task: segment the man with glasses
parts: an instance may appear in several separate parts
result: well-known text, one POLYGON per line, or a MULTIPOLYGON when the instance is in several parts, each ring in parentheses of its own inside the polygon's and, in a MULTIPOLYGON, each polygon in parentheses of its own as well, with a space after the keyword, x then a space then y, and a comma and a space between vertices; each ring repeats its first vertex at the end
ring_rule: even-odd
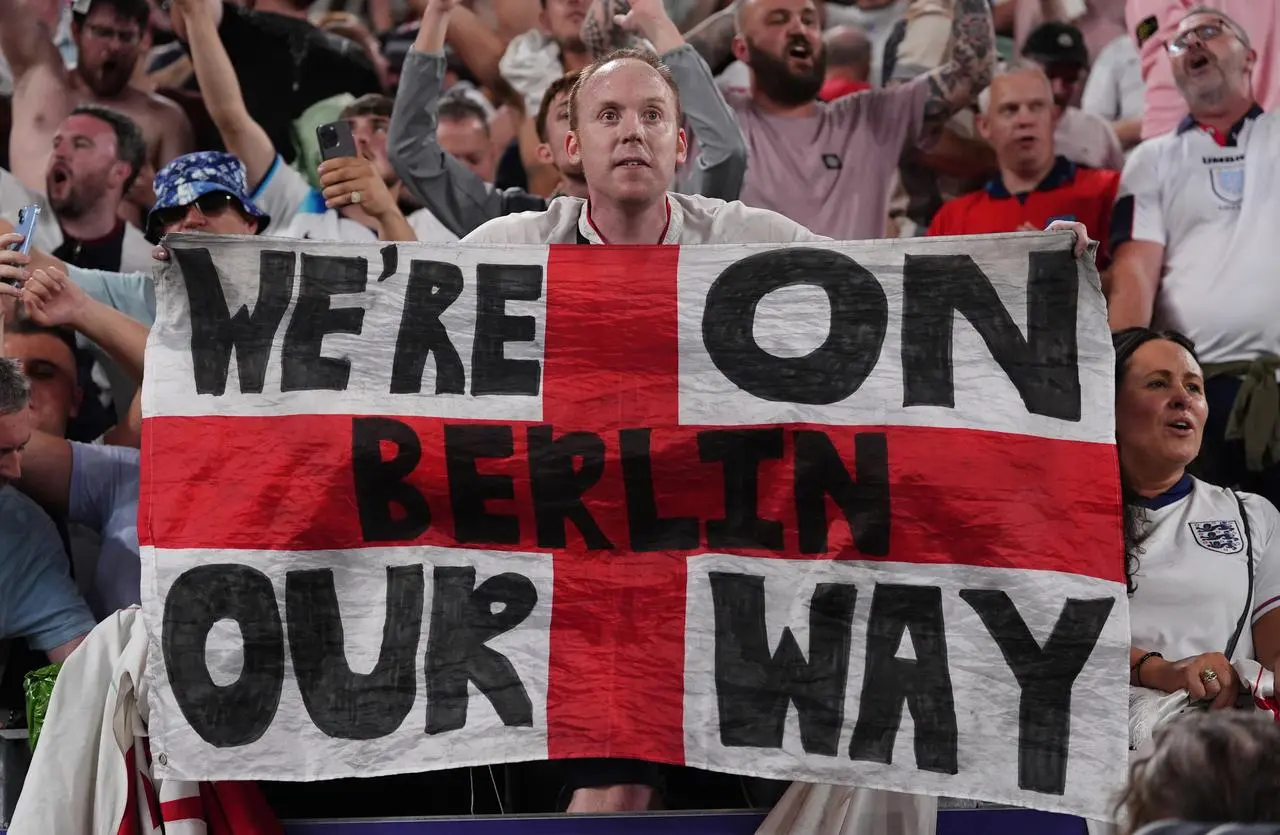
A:
POLYGON ((1258 56, 1245 29, 1222 13, 1209 9, 1193 11, 1182 19, 1166 46, 1176 83, 1189 113, 1175 131, 1144 142, 1134 150, 1122 176, 1110 234, 1114 261, 1108 285, 1112 329, 1141 325, 1180 330, 1196 342, 1205 375, 1209 415, 1196 474, 1210 483, 1241 487, 1280 504, 1280 411, 1276 375, 1280 362, 1280 283, 1276 279, 1275 238, 1280 227, 1280 122, 1256 103, 1251 82, 1258 56))
POLYGON ((1270 0, 1127 0, 1125 8, 1127 26, 1139 49, 1141 62, 1141 73, 1146 89, 1141 137, 1146 139, 1172 131, 1187 113, 1187 108, 1174 78, 1168 45, 1178 32, 1181 21, 1194 10, 1211 10, 1230 19, 1247 37, 1258 56, 1253 69, 1253 92, 1256 100, 1266 110, 1280 109, 1280 4, 1270 0))
POLYGON ((1051 82, 1054 105, 1059 114, 1054 132, 1054 143, 1058 153, 1077 165, 1098 169, 1121 170, 1125 162, 1122 146, 1111 124, 1099 116, 1086 112, 1075 105, 1089 66, 1089 56, 1082 33, 1070 24, 1050 22, 1037 27, 1028 37, 1022 51, 1023 57, 1041 67, 1051 82))
POLYGON ((91 103, 107 106, 130 117, 141 128, 147 144, 146 165, 128 199, 133 205, 132 217, 141 218, 150 206, 150 172, 193 147, 193 132, 187 117, 175 103, 131 85, 132 74, 145 48, 150 8, 146 0, 95 0, 76 7, 71 30, 78 54, 77 66, 68 70, 52 40, 52 34, 37 12, 33 0, 0 0, 0 47, 16 78, 9 152, 14 175, 30 189, 42 190, 55 131, 76 105, 91 103))

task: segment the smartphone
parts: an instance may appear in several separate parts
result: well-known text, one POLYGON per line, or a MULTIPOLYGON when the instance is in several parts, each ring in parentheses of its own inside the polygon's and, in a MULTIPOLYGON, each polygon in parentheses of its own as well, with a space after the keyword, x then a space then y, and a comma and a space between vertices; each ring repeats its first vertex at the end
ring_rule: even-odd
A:
POLYGON ((338 121, 321 125, 316 128, 316 132, 322 159, 326 161, 334 158, 358 156, 354 138, 349 124, 345 121, 338 121))
POLYGON ((18 221, 15 231, 23 236, 22 242, 11 246, 10 250, 16 250, 26 255, 30 250, 38 219, 42 208, 37 204, 30 204, 19 209, 18 221))
MULTIPOLYGON (((9 246, 9 250, 27 254, 31 247, 36 225, 40 212, 40 206, 36 204, 30 204, 19 209, 18 222, 14 232, 23 236, 22 242, 9 246)), ((20 286, 16 280, 0 279, 11 286, 20 286)))

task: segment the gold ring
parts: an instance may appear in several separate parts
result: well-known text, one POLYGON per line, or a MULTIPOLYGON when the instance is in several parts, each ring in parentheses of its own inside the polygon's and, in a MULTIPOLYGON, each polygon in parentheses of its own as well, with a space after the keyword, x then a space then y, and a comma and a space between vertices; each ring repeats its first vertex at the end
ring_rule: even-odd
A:
POLYGON ((350 202, 353 204, 357 204, 361 203, 362 197, 361 193, 358 191, 352 191, 350 194, 350 202))
POLYGON ((1207 668, 1200 672, 1199 676, 1202 681, 1206 683, 1217 680, 1218 676, 1212 669, 1207 668))

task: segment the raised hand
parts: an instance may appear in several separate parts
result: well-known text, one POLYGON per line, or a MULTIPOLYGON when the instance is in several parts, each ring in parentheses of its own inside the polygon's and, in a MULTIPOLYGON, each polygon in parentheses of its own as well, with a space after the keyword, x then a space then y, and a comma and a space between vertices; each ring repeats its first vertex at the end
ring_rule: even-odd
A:
POLYGON ((40 326, 50 327, 66 325, 77 327, 89 302, 88 296, 58 268, 48 267, 33 271, 23 285, 21 298, 28 315, 40 326))
POLYGON ((26 271, 25 267, 30 261, 30 257, 10 249, 23 241, 23 236, 11 231, 0 235, 0 295, 15 297, 19 295, 19 288, 26 278, 26 271))
POLYGON ((669 16, 662 0, 613 0, 619 12, 613 15, 613 23, 624 30, 644 37, 650 41, 659 52, 668 52, 684 42, 679 30, 669 16))
POLYGON ((347 157, 328 160, 319 165, 320 181, 327 208, 339 209, 349 205, 357 205, 372 217, 379 219, 399 210, 383 180, 378 174, 372 162, 362 157, 347 157))

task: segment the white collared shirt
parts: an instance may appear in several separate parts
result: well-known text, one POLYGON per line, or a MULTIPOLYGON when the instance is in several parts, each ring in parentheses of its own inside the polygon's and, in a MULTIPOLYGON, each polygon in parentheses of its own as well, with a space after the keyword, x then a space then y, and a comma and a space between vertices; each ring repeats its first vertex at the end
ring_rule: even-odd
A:
POLYGON ((1253 359, 1262 353, 1280 353, 1280 282, 1276 278, 1275 241, 1280 225, 1280 116, 1255 109, 1236 127, 1223 145, 1188 117, 1175 132, 1147 140, 1133 151, 1122 175, 1112 221, 1112 253, 1129 240, 1148 241, 1164 247, 1163 271, 1153 316, 1153 327, 1177 329, 1195 341, 1201 360, 1213 363, 1253 359))
MULTIPOLYGON (((1244 610, 1251 610, 1247 624, 1253 624, 1280 605, 1280 540, 1276 536, 1280 515, 1266 499, 1250 493, 1239 493, 1249 517, 1247 527, 1240 517, 1240 507, 1231 491, 1187 476, 1165 495, 1146 501, 1144 532, 1135 578, 1136 588, 1129 605, 1133 646, 1162 653, 1169 662, 1208 652, 1223 652, 1244 610), (1248 589, 1247 558, 1251 549, 1255 574, 1252 600, 1246 600, 1248 589)), ((1239 640, 1235 658, 1255 657, 1250 628, 1245 628, 1239 640)))
MULTIPOLYGON (((731 202, 695 195, 667 193, 670 216, 662 244, 703 244, 791 242, 828 240, 779 214, 766 210, 748 207, 738 201, 731 202)), ((584 198, 560 197, 552 201, 544 212, 525 212, 497 218, 482 225, 464 238, 463 243, 532 244, 578 243, 579 237, 589 243, 600 244, 604 242, 588 218, 584 198)))

